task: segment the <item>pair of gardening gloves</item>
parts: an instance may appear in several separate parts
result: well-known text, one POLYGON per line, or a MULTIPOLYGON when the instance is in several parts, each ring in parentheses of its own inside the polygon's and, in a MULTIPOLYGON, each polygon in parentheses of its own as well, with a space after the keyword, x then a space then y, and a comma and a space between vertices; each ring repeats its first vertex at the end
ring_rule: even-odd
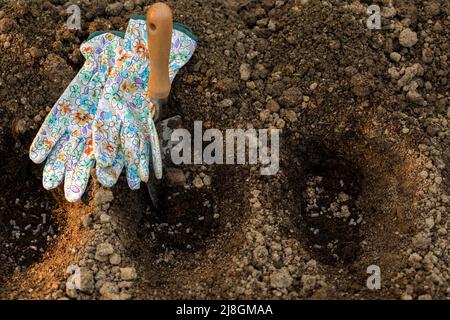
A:
MULTIPOLYGON (((110 187, 116 183, 124 167, 130 189, 139 189, 141 181, 148 182, 151 162, 156 178, 160 179, 162 175, 161 153, 154 119, 156 111, 147 92, 149 75, 151 70, 147 56, 147 34, 145 17, 131 17, 126 33, 114 32, 93 33, 81 46, 81 51, 86 60, 82 68, 58 100, 44 121, 30 148, 30 157, 33 162, 40 163, 47 159, 43 173, 43 186, 48 190, 55 188, 64 181, 65 198, 72 203, 80 199, 87 187, 91 171, 95 167, 97 179, 103 186, 110 187)), ((169 74, 171 82, 182 66, 188 62, 195 50, 197 42, 190 29, 174 22, 169 63, 169 74)))

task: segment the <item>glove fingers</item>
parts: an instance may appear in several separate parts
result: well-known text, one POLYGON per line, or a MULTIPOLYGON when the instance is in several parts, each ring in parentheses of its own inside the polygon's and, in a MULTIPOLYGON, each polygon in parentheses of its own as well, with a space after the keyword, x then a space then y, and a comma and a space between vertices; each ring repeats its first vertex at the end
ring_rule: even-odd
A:
POLYGON ((140 145, 140 153, 139 168, 139 175, 142 181, 144 182, 148 182, 149 176, 149 145, 146 141, 142 139, 140 145))
POLYGON ((84 192, 87 186, 89 179, 91 169, 94 163, 90 145, 90 141, 87 141, 83 138, 73 152, 72 156, 68 162, 66 167, 65 186, 64 185, 65 195, 66 199, 70 202, 74 202, 80 199, 84 192))
POLYGON ((160 147, 158 135, 156 127, 152 118, 151 117, 149 121, 149 125, 150 133, 149 131, 150 139, 150 147, 152 155, 152 160, 153 168, 155 175, 156 179, 161 179, 162 177, 162 164, 161 149, 160 147))
POLYGON ((138 172, 139 164, 139 156, 140 140, 137 134, 127 135, 123 132, 122 144, 123 142, 125 161, 127 179, 129 187, 133 190, 139 189, 141 180, 138 172))
POLYGON ((38 133, 31 144, 30 149, 29 155, 31 160, 35 163, 42 163, 47 157, 53 148, 61 137, 65 132, 65 130, 61 120, 58 117, 59 108, 56 107, 48 114, 46 120, 42 125, 38 133))
POLYGON ((112 165, 118 154, 120 138, 119 134, 120 126, 113 118, 112 113, 108 107, 109 106, 103 105, 108 103, 102 98, 99 103, 99 109, 106 111, 100 111, 96 118, 93 128, 94 149, 95 157, 97 164, 102 167, 108 167, 112 165))
POLYGON ((61 184, 64 178, 65 172, 65 166, 68 159, 66 150, 70 150, 77 140, 70 140, 70 135, 64 135, 57 143, 50 154, 48 158, 44 167, 43 174, 43 185, 45 189, 50 190, 55 188, 61 184))
POLYGON ((112 166, 106 167, 97 166, 96 169, 97 178, 100 184, 106 187, 111 187, 116 184, 119 178, 124 166, 124 158, 123 154, 120 150, 117 155, 116 159, 113 163, 112 166))

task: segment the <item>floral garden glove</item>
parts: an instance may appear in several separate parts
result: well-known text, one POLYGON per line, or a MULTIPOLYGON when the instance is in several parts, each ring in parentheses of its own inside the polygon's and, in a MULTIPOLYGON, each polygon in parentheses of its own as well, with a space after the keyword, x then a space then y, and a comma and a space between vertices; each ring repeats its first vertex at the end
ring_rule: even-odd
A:
MULTIPOLYGON (((130 20, 125 36, 123 48, 117 48, 116 62, 111 71, 107 80, 98 106, 99 110, 93 130, 94 150, 97 166, 106 168, 112 165, 118 154, 124 156, 128 184, 131 189, 139 189, 141 181, 148 182, 149 172, 150 152, 152 156, 153 169, 158 180, 162 177, 161 151, 153 118, 155 111, 148 95, 147 91, 150 68, 147 56, 147 34, 145 17, 135 17, 130 20)), ((178 24, 174 24, 169 65, 169 73, 171 82, 179 69, 191 58, 196 47, 196 39, 188 28, 178 24)))
MULTIPOLYGON (((65 195, 68 201, 75 201, 80 199, 86 188, 89 179, 90 171, 94 165, 92 135, 92 125, 96 113, 101 91, 106 81, 107 73, 113 63, 117 47, 122 45, 123 33, 95 33, 79 48, 86 60, 82 68, 58 100, 48 115, 35 138, 30 148, 30 157, 33 162, 40 163, 47 159, 43 174, 43 186, 48 190, 57 187, 64 179, 65 195)), ((123 161, 118 154, 109 168, 97 168, 97 176, 104 185, 113 185, 122 171, 123 161)))

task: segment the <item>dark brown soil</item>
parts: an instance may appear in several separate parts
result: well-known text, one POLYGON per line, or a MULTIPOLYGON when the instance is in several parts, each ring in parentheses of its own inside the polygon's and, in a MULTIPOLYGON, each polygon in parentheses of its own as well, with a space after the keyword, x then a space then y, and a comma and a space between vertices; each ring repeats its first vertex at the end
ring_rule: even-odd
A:
POLYGON ((149 234, 156 239, 157 245, 164 249, 197 250, 205 245, 205 240, 214 238, 215 234, 224 229, 226 224, 236 219, 230 208, 226 208, 233 200, 235 195, 229 192, 237 181, 237 175, 242 175, 242 171, 233 172, 225 168, 218 167, 213 169, 210 173, 214 184, 205 190, 197 190, 194 188, 176 187, 164 182, 160 187, 160 208, 154 209, 148 196, 143 201, 149 204, 142 222, 144 228, 140 231, 143 237, 148 237, 149 234), (219 216, 218 212, 224 212, 224 210, 229 211, 230 217, 219 216))

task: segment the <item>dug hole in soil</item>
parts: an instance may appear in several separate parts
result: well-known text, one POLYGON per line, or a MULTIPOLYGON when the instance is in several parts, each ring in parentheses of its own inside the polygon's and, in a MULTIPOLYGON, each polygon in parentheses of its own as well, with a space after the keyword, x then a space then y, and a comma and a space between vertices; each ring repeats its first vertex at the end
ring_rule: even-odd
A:
POLYGON ((84 62, 78 47, 93 31, 113 29, 124 31, 131 15, 146 13, 146 1, 85 0, 78 3, 82 13, 81 31, 66 30, 66 1, 0 1, 0 154, 2 159, 0 189, 0 297, 6 299, 152 299, 165 298, 216 299, 449 299, 450 292, 448 227, 449 197, 449 55, 450 6, 447 1, 375 1, 381 8, 382 30, 369 30, 366 25, 368 1, 317 1, 298 0, 276 1, 169 1, 176 21, 189 25, 200 38, 194 57, 178 74, 172 87, 173 113, 182 115, 183 126, 192 131, 194 121, 202 120, 204 128, 280 129, 280 171, 274 176, 260 176, 258 166, 188 165, 167 167, 161 186, 161 203, 158 210, 153 207, 144 184, 139 191, 130 191, 123 176, 111 190, 100 187, 93 176, 83 199, 73 204, 66 202, 61 188, 48 192, 41 185, 42 166, 28 160, 28 147, 48 112, 84 62), (373 266, 381 271, 380 289, 371 290, 367 285, 368 268, 373 266), (81 281, 75 289, 71 284, 77 276, 81 281))

